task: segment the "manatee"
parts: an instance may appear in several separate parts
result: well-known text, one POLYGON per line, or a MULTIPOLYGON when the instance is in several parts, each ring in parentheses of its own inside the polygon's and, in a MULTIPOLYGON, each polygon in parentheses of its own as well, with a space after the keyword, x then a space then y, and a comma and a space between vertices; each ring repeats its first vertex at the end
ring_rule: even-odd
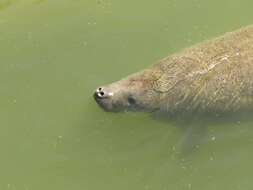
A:
POLYGON ((253 26, 247 26, 235 31, 226 33, 223 35, 182 50, 167 57, 145 69, 113 83, 99 87, 95 90, 94 97, 98 105, 106 111, 114 112, 125 111, 135 111, 150 112, 159 111, 171 113, 193 113, 197 112, 204 113, 223 113, 253 110, 253 26))

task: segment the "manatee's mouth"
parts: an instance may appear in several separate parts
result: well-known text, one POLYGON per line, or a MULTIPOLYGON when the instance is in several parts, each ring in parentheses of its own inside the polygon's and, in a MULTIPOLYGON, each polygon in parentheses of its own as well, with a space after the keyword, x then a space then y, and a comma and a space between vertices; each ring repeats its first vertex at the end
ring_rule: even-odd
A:
POLYGON ((93 95, 94 98, 96 102, 100 107, 106 111, 110 111, 110 110, 105 100, 99 97, 97 93, 95 92, 93 95))

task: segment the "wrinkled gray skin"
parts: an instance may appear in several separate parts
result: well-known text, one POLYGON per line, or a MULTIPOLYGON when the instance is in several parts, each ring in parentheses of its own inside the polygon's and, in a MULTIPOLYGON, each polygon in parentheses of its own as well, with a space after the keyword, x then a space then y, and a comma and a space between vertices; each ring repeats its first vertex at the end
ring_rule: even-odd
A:
POLYGON ((183 112, 209 112, 220 113, 233 112, 243 110, 253 110, 253 26, 249 26, 236 31, 228 33, 218 38, 194 46, 172 55, 162 60, 158 63, 145 70, 127 77, 119 81, 98 88, 94 94, 95 99, 102 108, 107 111, 118 111, 127 110, 152 112, 158 110, 172 113, 183 112))

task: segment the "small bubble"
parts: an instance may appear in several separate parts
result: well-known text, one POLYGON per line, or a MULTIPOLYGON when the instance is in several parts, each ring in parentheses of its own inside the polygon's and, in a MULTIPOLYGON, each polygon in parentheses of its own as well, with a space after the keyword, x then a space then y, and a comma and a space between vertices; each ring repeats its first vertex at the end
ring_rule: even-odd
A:
POLYGON ((214 136, 210 139, 213 141, 217 140, 216 139, 216 137, 214 136))

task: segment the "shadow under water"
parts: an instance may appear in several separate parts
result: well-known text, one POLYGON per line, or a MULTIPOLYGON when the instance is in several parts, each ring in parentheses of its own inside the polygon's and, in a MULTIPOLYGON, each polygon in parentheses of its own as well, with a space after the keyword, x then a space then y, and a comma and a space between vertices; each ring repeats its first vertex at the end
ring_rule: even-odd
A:
MULTIPOLYGON (((236 125, 240 125, 241 128, 246 127, 244 124, 249 123, 253 123, 253 112, 240 112, 221 114, 213 114, 203 113, 183 115, 169 115, 166 113, 157 112, 157 113, 152 114, 152 118, 160 122, 169 123, 174 126, 181 129, 183 131, 183 135, 176 145, 176 149, 179 150, 179 157, 185 157, 190 155, 202 145, 206 143, 207 140, 210 135, 208 131, 211 131, 217 129, 217 127, 222 126, 231 130, 232 126, 236 125)), ((211 140, 215 140, 214 136, 211 140)))

